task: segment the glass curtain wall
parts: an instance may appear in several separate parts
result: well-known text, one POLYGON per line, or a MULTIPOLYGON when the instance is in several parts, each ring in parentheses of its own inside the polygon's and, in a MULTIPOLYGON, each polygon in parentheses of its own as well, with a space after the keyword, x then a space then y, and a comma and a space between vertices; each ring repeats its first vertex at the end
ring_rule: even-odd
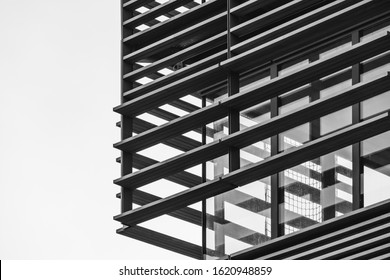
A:
MULTIPOLYGON (((208 252, 206 259, 219 258, 253 246, 261 244, 277 236, 286 235, 353 211, 354 207, 354 188, 359 188, 364 200, 363 207, 390 198, 390 133, 388 132, 355 144, 361 152, 357 158, 352 145, 303 163, 275 174, 277 179, 272 181, 270 176, 207 200, 207 244, 208 252), (271 221, 271 188, 278 188, 278 221, 271 221), (361 182, 354 182, 354 173, 361 174, 361 182), (272 234, 272 223, 277 223, 278 233, 272 234), (361 162, 360 168, 354 169, 354 161, 361 162)), ((266 101, 240 112, 240 130, 259 124, 272 118, 306 106, 312 102, 348 90, 357 83, 371 81, 387 75, 390 70, 390 51, 317 80, 288 92, 281 93, 276 100, 277 114, 271 112, 272 100, 266 101), (359 80, 352 76, 357 70, 360 74, 359 80)), ((240 168, 259 162, 273 155, 271 145, 275 145, 278 154, 310 142, 356 123, 356 111, 352 105, 343 109, 278 134, 276 141, 269 138, 240 149, 240 168)), ((240 77, 240 91, 264 84, 275 78, 299 71, 310 64, 336 55, 347 50, 355 44, 385 36, 390 29, 390 25, 387 21, 366 29, 362 29, 341 38, 336 42, 293 59, 274 64, 267 69, 259 71, 249 79, 240 77), (272 77, 272 67, 278 70, 272 77)), ((387 113, 390 109, 390 92, 386 92, 353 106, 358 106, 358 120, 363 120, 387 113)), ((228 173, 228 153, 226 155, 208 162, 207 179, 211 180, 228 173)), ((228 119, 226 118, 208 125, 214 132, 211 140, 215 141, 228 134, 228 119)), ((227 97, 226 93, 216 98, 208 97, 210 103, 227 97)))

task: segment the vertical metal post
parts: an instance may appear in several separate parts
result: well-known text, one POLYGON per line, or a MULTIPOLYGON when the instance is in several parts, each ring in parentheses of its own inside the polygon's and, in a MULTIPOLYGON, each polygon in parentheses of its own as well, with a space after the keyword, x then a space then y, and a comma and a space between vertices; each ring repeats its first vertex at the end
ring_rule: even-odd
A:
POLYGON ((334 218, 336 215, 336 191, 335 187, 336 181, 335 157, 332 152, 331 154, 325 155, 321 157, 321 168, 322 166, 321 183, 322 187, 321 194, 322 216, 322 220, 325 221, 334 218))
MULTIPOLYGON (((279 173, 271 175, 271 238, 276 238, 284 234, 284 226, 280 224, 280 210, 279 205, 284 201, 284 197, 279 197, 285 192, 281 192, 279 188, 279 173)), ((271 99, 270 110, 270 114, 271 118, 275 117, 279 115, 279 97, 275 97, 271 99)), ((279 152, 279 135, 275 135, 271 137, 271 156, 277 155, 279 152)), ((273 79, 278 77, 278 66, 276 63, 272 63, 270 69, 270 78, 273 79)))
MULTIPOLYGON (((227 44, 227 59, 231 58, 233 55, 231 51, 231 48, 237 41, 235 37, 231 32, 231 28, 235 26, 236 22, 234 16, 230 13, 231 9, 235 4, 235 0, 227 0, 227 36, 226 40, 227 44)), ((222 224, 220 228, 218 224, 217 224, 215 224, 219 227, 215 228, 215 234, 216 250, 218 255, 223 256, 225 253, 225 236, 223 226, 222 224)), ((229 72, 227 74, 227 93, 229 97, 239 92, 239 76, 237 73, 229 72)), ((232 172, 240 167, 240 158, 239 149, 235 147, 229 147, 228 158, 229 172, 232 172)), ((235 110, 231 109, 228 113, 228 117, 229 135, 239 130, 239 112, 235 110)), ((224 207, 224 193, 215 197, 215 216, 223 219, 225 218, 224 207)))
MULTIPOLYGON (((130 51, 130 48, 123 43, 123 38, 129 34, 129 33, 133 33, 133 29, 129 30, 125 30, 122 24, 125 18, 131 17, 133 13, 124 9, 121 4, 121 24, 122 28, 121 31, 122 35, 121 46, 121 103, 126 101, 122 94, 130 88, 128 87, 132 87, 132 83, 123 80, 123 75, 133 69, 133 65, 125 63, 123 60, 124 55, 130 51)), ((133 196, 133 191, 122 187, 121 190, 121 213, 132 210, 133 196)), ((132 153, 126 152, 121 152, 121 176, 128 175, 126 174, 132 173, 133 165, 133 157, 132 153)), ((133 118, 125 116, 121 116, 121 140, 132 137, 133 127, 133 118)))
MULTIPOLYGON (((336 210, 335 206, 336 200, 335 185, 336 181, 335 164, 335 160, 333 155, 323 155, 318 161, 322 168, 321 181, 322 192, 321 193, 322 217, 323 221, 336 217, 336 210)), ((319 118, 310 122, 309 127, 309 131, 310 135, 309 137, 310 141, 317 139, 321 136, 321 122, 319 118)), ((320 81, 315 81, 310 84, 312 89, 309 97, 309 101, 313 102, 320 99, 320 95, 321 85, 320 81)), ((310 62, 314 62, 320 59, 319 54, 313 54, 309 59, 310 62)), ((313 171, 310 171, 310 177, 313 178, 314 174, 312 175, 313 171)))
MULTIPOLYGON (((122 187, 121 190, 121 211, 122 213, 127 211, 132 210, 133 194, 132 190, 122 187)), ((132 173, 133 163, 133 157, 132 153, 126 152, 121 152, 121 177, 127 174, 132 173)), ((121 122, 121 139, 125 139, 132 136, 132 118, 128 118, 122 115, 121 122)))
MULTIPOLYGON (((361 153, 361 142, 352 145, 352 179, 352 192, 353 196, 352 211, 364 207, 364 198, 362 190, 362 183, 361 176, 363 172, 363 168, 360 157, 361 153)), ((359 63, 352 66, 352 85, 360 83, 361 71, 361 64, 359 63)), ((355 124, 360 122, 360 103, 352 105, 352 123, 355 124)), ((360 33, 358 29, 352 33, 352 44, 354 45, 360 43, 360 33)))
MULTIPOLYGON (((207 255, 207 206, 206 201, 204 198, 202 201, 202 222, 201 220, 202 228, 202 251, 203 259, 206 259, 207 255)), ((207 175, 206 162, 202 162, 202 182, 206 182, 207 178, 207 175)), ((202 127, 202 145, 206 145, 206 125, 205 125, 203 126, 202 127)), ((204 95, 202 98, 202 108, 206 107, 206 98, 204 95)))
MULTIPOLYGON (((321 135, 320 129, 321 125, 320 123, 320 119, 312 120, 309 124, 309 138, 311 141, 316 139, 320 137, 321 135)), ((313 102, 319 99, 320 99, 320 81, 315 81, 311 83, 311 91, 309 97, 309 102, 313 102)), ((319 54, 314 54, 309 58, 309 62, 311 63, 316 61, 319 60, 319 54)))
MULTIPOLYGON (((231 172, 240 168, 240 152, 238 148, 234 147, 230 147, 229 150, 229 172, 231 172)), ((229 112, 228 118, 229 124, 229 134, 235 133, 236 132, 240 130, 240 123, 239 118, 240 114, 238 111, 231 109, 229 112)), ((235 73, 229 73, 228 76, 228 95, 231 96, 239 92, 239 75, 235 73)))

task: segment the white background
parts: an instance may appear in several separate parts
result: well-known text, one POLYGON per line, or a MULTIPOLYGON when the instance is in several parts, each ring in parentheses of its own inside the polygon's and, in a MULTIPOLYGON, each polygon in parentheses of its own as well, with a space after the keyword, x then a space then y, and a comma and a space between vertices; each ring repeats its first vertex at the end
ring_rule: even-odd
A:
POLYGON ((120 117, 111 110, 119 104, 120 80, 120 0, 0 0, 0 259, 176 259, 184 257, 162 249, 118 235, 114 232, 120 225, 111 218, 119 213, 119 200, 114 197, 120 189, 111 182, 119 176, 120 167, 114 160, 120 153, 112 148, 113 143, 119 141, 119 129, 114 126, 120 117))
POLYGON ((307 280, 352 279, 356 280, 377 279, 385 279, 388 272, 388 268, 383 261, 365 261, 364 263, 357 261, 285 261, 242 261, 200 261, 196 262, 184 261, 161 261, 157 262, 145 261, 135 261, 131 262, 121 261, 31 261, 7 261, 2 264, 2 269, 1 273, 5 280, 35 279, 44 280, 94 279, 99 280, 114 279, 112 280, 139 279, 175 279, 179 280, 184 279, 205 279, 209 280, 216 279, 229 279, 252 280, 262 279, 267 280, 273 280, 294 279, 307 280), (159 268, 168 269, 174 268, 175 266, 183 272, 184 269, 203 269, 203 276, 186 276, 182 275, 174 276, 135 276, 131 275, 119 276, 119 270, 125 266, 130 269, 142 268, 147 269, 159 268), (270 275, 213 275, 215 266, 218 272, 221 267, 223 272, 226 266, 231 267, 271 267, 272 271, 270 275))

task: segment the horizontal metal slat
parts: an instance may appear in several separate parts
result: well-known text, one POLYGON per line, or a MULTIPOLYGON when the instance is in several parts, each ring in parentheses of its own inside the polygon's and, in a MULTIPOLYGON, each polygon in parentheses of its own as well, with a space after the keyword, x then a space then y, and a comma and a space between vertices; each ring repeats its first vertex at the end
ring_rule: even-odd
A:
POLYGON ((157 246, 183 255, 197 259, 203 259, 202 247, 167 235, 138 226, 134 227, 124 227, 117 230, 117 233, 125 236, 157 246))
POLYGON ((163 53, 164 55, 179 51, 183 49, 189 45, 209 39, 209 38, 219 34, 226 30, 226 27, 224 26, 226 14, 222 14, 206 21, 177 33, 170 36, 165 37, 158 41, 154 41, 144 47, 137 50, 126 56, 126 60, 137 61, 137 60, 144 61, 149 61, 153 62, 154 59, 161 56, 160 53, 163 53))
MULTIPOLYGON (((254 232, 246 228, 234 223, 230 222, 230 221, 207 214, 207 228, 214 230, 214 223, 218 223, 225 226, 225 234, 230 237, 252 245, 257 244, 256 242, 260 239, 264 241, 267 240, 267 237, 259 233, 254 232), (242 236, 243 231, 244 232, 248 233, 244 236, 242 236)), ((168 215, 199 226, 202 226, 202 214, 200 211, 187 207, 174 211, 168 214, 168 215)), ((147 193, 139 190, 135 190, 133 194, 134 199, 134 203, 142 206, 157 200, 161 199, 161 198, 147 193)))
POLYGON ((123 4, 123 8, 129 9, 129 10, 138 8, 151 2, 155 2, 152 0, 132 0, 128 1, 123 4))
POLYGON ((366 260, 383 255, 385 253, 390 253, 390 240, 389 238, 389 242, 386 244, 375 247, 353 255, 352 255, 349 256, 341 259, 345 260, 358 260, 358 259, 362 260, 366 260))
POLYGON ((385 254, 372 258, 372 260, 390 260, 390 253, 385 253, 385 254))
MULTIPOLYGON (((248 24, 243 23, 242 29, 235 30, 236 32, 246 34, 245 27, 252 30, 260 29, 261 33, 252 36, 232 46, 232 50, 236 55, 256 48, 262 45, 266 46, 271 43, 277 43, 280 38, 287 37, 303 32, 308 28, 311 28, 328 20, 336 20, 338 14, 342 13, 343 15, 353 8, 349 7, 357 1, 351 0, 334 0, 314 5, 312 10, 303 9, 306 13, 299 15, 303 12, 298 9, 296 11, 296 16, 291 19, 288 15, 286 20, 276 26, 265 30, 261 26, 262 21, 255 18, 247 23, 248 24)), ((349 18, 345 15, 344 26, 348 26, 349 18)), ((279 13, 287 15, 287 11, 284 10, 282 5, 279 13)), ((295 5, 291 7, 293 14, 294 10, 292 7, 305 5, 297 2, 295 5)), ((273 21, 272 14, 269 20, 273 21)), ((289 3, 284 6, 288 6, 292 3, 289 3)), ((344 30, 341 27, 338 31, 344 30)), ((306 5, 311 4, 306 1, 306 5)), ((236 29, 241 25, 237 25, 236 29)), ((257 18, 261 19, 261 16, 257 18)), ((302 35, 303 38, 306 35, 302 35)))
POLYGON ((325 260, 332 260, 341 258, 346 255, 370 248, 387 243, 390 241, 390 233, 388 233, 390 229, 390 225, 387 225, 382 227, 376 228, 374 228, 373 231, 376 230, 376 234, 380 234, 380 235, 358 243, 353 245, 348 246, 321 256, 314 258, 314 260, 318 259, 325 260))
MULTIPOLYGON (((317 189, 300 182, 296 182, 285 186, 285 192, 296 195, 302 195, 302 192, 311 195, 309 200, 316 203, 320 203, 320 191, 317 189)), ((189 188, 193 187, 201 183, 201 178, 193 174, 183 171, 170 176, 165 177, 165 179, 189 188)), ((157 163, 157 161, 151 159, 138 154, 134 154, 134 168, 141 169, 157 163)), ((261 205, 265 203, 257 198, 253 197, 251 198, 248 196, 244 198, 242 193, 238 191, 235 191, 235 198, 239 201, 244 201, 250 199, 257 205, 261 205)), ((351 209, 350 203, 344 202, 346 209, 351 209)), ((270 207, 266 204, 263 209, 258 209, 257 213, 270 207)), ((349 212, 342 209, 337 209, 338 212, 344 213, 349 212)), ((233 204, 237 204, 237 201, 230 199, 229 202, 233 204)), ((305 224, 304 220, 297 219, 299 222, 299 224, 305 224)), ((287 224, 292 226, 292 222, 288 221, 287 224)), ((267 180, 258 180, 264 182, 262 183, 267 183, 267 180)), ((343 204, 339 203, 335 206, 340 206, 343 204)), ((245 205, 240 206, 245 208, 245 205)))
MULTIPOLYGON (((149 65, 128 73, 123 76, 123 79, 127 80, 132 81, 145 76, 150 72, 157 71, 171 65, 195 56, 219 46, 225 43, 227 34, 227 32, 225 31, 186 48, 152 63, 149 65)), ((124 56, 123 60, 127 62, 141 58, 143 54, 142 52, 135 52, 128 55, 124 56)), ((132 95, 133 92, 138 91, 144 91, 140 89, 136 89, 125 93, 127 95, 132 95)), ((197 71, 193 71, 189 68, 192 65, 186 67, 187 75, 197 71)), ((147 84, 148 89, 153 88, 150 83, 148 86, 147 84)), ((161 87, 162 81, 158 81, 161 87)), ((166 83, 164 79, 164 83, 166 83)))
POLYGON ((230 256, 231 260, 255 259, 259 258, 270 259, 265 257, 270 254, 272 255, 279 250, 283 250, 293 245, 297 244, 298 247, 300 243, 310 240, 323 237, 328 234, 336 231, 343 230, 348 227, 358 226, 359 223, 365 222, 383 215, 389 214, 390 200, 386 200, 370 206, 356 210, 345 215, 328 220, 312 227, 304 229, 300 231, 274 239, 264 244, 235 253, 230 256))
POLYGON ((302 242, 295 242, 290 244, 286 244, 282 249, 275 250, 273 253, 263 254, 257 258, 260 259, 273 259, 275 260, 280 259, 284 259, 294 255, 314 249, 318 247, 332 242, 343 238, 352 234, 374 226, 378 224, 382 224, 389 220, 390 216, 390 212, 376 217, 375 217, 366 221, 362 221, 356 224, 348 225, 350 224, 345 224, 345 227, 339 230, 335 231, 333 229, 329 229, 328 232, 319 237, 308 238, 310 240, 302 240, 302 242))
MULTIPOLYGON (((214 230, 214 223, 218 223, 225 226, 225 234, 230 237, 252 245, 257 244, 259 237, 263 242, 270 238, 258 233, 237 224, 233 223, 228 220, 217 217, 207 214, 207 228, 214 230), (246 232, 249 234, 242 236, 242 232, 246 232)), ((168 213, 170 216, 201 226, 201 221, 202 213, 194 209, 185 206, 184 208, 168 213)), ((246 205, 249 199, 250 201, 250 196, 237 190, 234 190, 231 196, 227 197, 225 201, 247 210, 254 211, 250 208, 246 205), (239 204, 236 200, 242 201, 239 204)), ((136 189, 133 194, 134 196, 134 203, 142 206, 157 200, 161 199, 161 198, 136 189)), ((300 217, 286 223, 292 227, 296 223, 306 227, 313 224, 313 221, 305 217, 300 217)), ((263 201, 261 202, 265 204, 255 211, 260 212, 270 208, 270 204, 263 201)), ((262 203, 255 202, 256 205, 262 203)))
MULTIPOLYGON (((202 226, 202 213, 199 211, 188 207, 184 207, 184 208, 174 211, 168 214, 171 216, 196 225, 201 226, 202 226)), ((139 190, 135 190, 133 194, 133 203, 137 204, 141 206, 145 205, 154 201, 161 199, 160 197, 139 190)))
MULTIPOLYGON (((227 78, 225 73, 221 68, 226 68, 226 70, 235 70, 239 71, 242 67, 246 68, 245 63, 254 63, 259 66, 276 57, 270 57, 268 56, 276 51, 283 55, 287 53, 307 46, 307 42, 298 39, 300 33, 286 38, 278 39, 278 45, 271 44, 266 48, 262 49, 257 48, 253 51, 239 55, 220 64, 224 67, 212 66, 197 73, 164 86, 159 89, 156 89, 144 95, 134 99, 114 108, 116 112, 126 115, 136 115, 151 109, 150 107, 159 106, 172 100, 183 96, 183 89, 187 95, 189 90, 194 92, 200 90, 205 87, 219 82, 227 78), (170 94, 163 94, 169 90, 170 94), (287 40, 291 40, 291 42, 287 44, 287 40), (271 53, 268 47, 272 49, 271 53), (280 51, 278 48, 280 43, 280 51)), ((327 20, 321 24, 305 29, 304 32, 320 34, 323 37, 334 35, 335 31, 325 27, 335 23, 333 20, 327 20)), ((360 23, 360 19, 353 17, 346 21, 342 14, 335 18, 348 23, 347 26, 360 23)), ((384 8, 375 6, 374 12, 378 15, 378 9, 384 8)), ((147 86, 141 90, 147 93, 147 86)), ((390 13, 390 8, 385 12, 390 13)), ((344 22, 342 26, 346 26, 344 22)), ((157 87, 157 84, 152 85, 157 87)), ((336 24, 337 28, 340 27, 336 24)), ((388 5, 390 6, 390 1, 388 5)))
POLYGON ((365 0, 353 6, 343 9, 324 18, 320 17, 317 21, 311 23, 285 34, 274 35, 276 39, 269 40, 264 41, 263 36, 256 37, 233 46, 231 51, 239 54, 221 63, 221 65, 232 71, 239 72, 257 66, 258 62, 255 58, 259 55, 263 55, 265 60, 274 60, 275 58, 287 56, 301 48, 308 48, 328 40, 332 37, 339 36, 347 31, 349 32, 353 30, 367 22, 386 15, 390 14, 390 2, 376 1, 365 0), (295 45, 295 49, 290 48, 295 45), (296 42, 298 40, 301 42, 296 42))
POLYGON ((138 25, 140 25, 150 20, 152 20, 161 15, 181 6, 182 6, 194 1, 190 0, 170 0, 170 1, 162 4, 153 8, 146 12, 131 18, 123 23, 124 26, 129 27, 134 27, 138 25))
POLYGON ((141 48, 147 45, 167 37, 170 37, 181 30, 188 27, 192 25, 196 25, 205 18, 210 17, 210 15, 214 15, 226 9, 226 1, 215 0, 211 0, 190 10, 151 27, 143 31, 127 37, 122 40, 126 44, 132 44, 134 47, 141 48))
MULTIPOLYGON (((188 172, 183 171, 170 176, 167 176, 165 179, 189 188, 194 186, 198 184, 202 181, 201 177, 188 172)), ((134 167, 138 169, 141 169, 146 167, 157 163, 158 162, 154 160, 146 157, 139 154, 134 154, 134 167)))
POLYGON ((289 256, 286 259, 324 259, 332 256, 336 259, 337 254, 341 252, 345 255, 349 247, 354 248, 360 243, 377 236, 382 233, 388 233, 390 230, 390 220, 388 217, 384 221, 383 220, 384 224, 373 226, 368 228, 363 231, 356 233, 352 233, 347 236, 335 241, 330 239, 329 242, 315 248, 301 252, 301 253, 289 256))
POLYGON ((308 1, 299 0, 295 0, 288 3, 270 11, 233 27, 231 30, 232 34, 241 37, 257 30, 260 28, 263 28, 274 23, 276 23, 284 19, 292 16, 298 12, 301 12, 305 10, 310 7, 316 7, 320 4, 324 5, 327 2, 331 2, 331 0, 327 1, 322 0, 308 1))
MULTIPOLYGON (((390 89, 390 76, 386 76, 375 81, 356 85, 346 92, 341 92, 337 94, 311 103, 304 108, 294 110, 288 113, 269 120, 254 126, 235 133, 208 144, 199 147, 190 151, 131 174, 126 175, 115 181, 116 185, 137 187, 149 183, 201 163, 218 157, 227 154, 229 147, 235 147, 242 148, 297 126, 367 99, 380 94, 390 89)), ((127 145, 131 146, 131 142, 127 145)))
POLYGON ((243 91, 216 104, 213 104, 149 131, 131 138, 126 139, 115 145, 115 147, 123 149, 131 149, 134 151, 141 148, 185 132, 222 118, 226 116, 229 108, 234 108, 240 111, 267 100, 283 93, 330 74, 387 50, 390 49, 390 36, 389 35, 371 42, 353 47, 348 51, 338 55, 309 65, 298 72, 278 78, 273 79, 269 82, 251 89, 243 91))
POLYGON ((164 140, 172 137, 172 133, 176 134, 176 132, 180 134, 182 132, 184 133, 189 130, 197 128, 209 122, 208 120, 211 119, 210 123, 214 118, 218 119, 226 116, 228 109, 218 104, 213 104, 208 107, 196 111, 188 115, 174 120, 166 124, 150 129, 146 132, 138 135, 131 138, 125 139, 118 143, 114 144, 114 147, 122 150, 131 151, 135 151, 140 150, 144 148, 164 140), (196 123, 192 120, 197 119, 196 123))
MULTIPOLYGON (((131 90, 125 93, 124 95, 132 96, 139 96, 148 91, 154 90, 158 88, 168 84, 170 80, 165 78, 163 79, 157 80, 149 84, 142 87, 131 90)), ((212 62, 211 58, 203 60, 202 65, 211 65, 212 63, 216 63, 220 60, 224 59, 224 56, 226 56, 225 52, 221 52, 216 55, 219 59, 214 58, 212 62)), ((282 35, 281 32, 277 29, 270 33, 267 37, 263 39, 263 41, 269 39, 280 37, 282 35)), ((184 75, 189 75, 196 72, 199 68, 200 65, 197 65, 197 68, 187 67, 182 70, 184 75)), ((125 56, 125 59, 136 59, 138 54, 139 55, 144 51, 140 50, 129 55, 125 56)), ((271 14, 270 18, 275 19, 283 15, 279 14, 281 13, 271 14)), ((213 38, 220 40, 223 38, 225 41, 226 35, 224 35, 225 38, 221 37, 222 33, 221 33, 213 37, 213 38)), ((245 32, 247 26, 242 26, 244 27, 238 29, 237 31, 245 32)), ((295 25, 291 25, 290 28, 292 30, 296 29, 295 25)), ((160 49, 160 46, 156 46, 157 49, 160 49)), ((150 48, 152 46, 148 46, 146 49, 150 48)), ((124 77, 126 78, 129 76, 125 75, 124 77)), ((174 79, 180 76, 175 76, 174 79)), ((235 48, 235 46, 232 47, 235 48)), ((140 59, 140 57, 137 58, 140 59)))
MULTIPOLYGON (((209 39, 200 42, 192 46, 181 51, 182 55, 176 53, 168 57, 171 59, 165 58, 156 63, 152 63, 152 64, 124 75, 124 79, 128 79, 133 80, 137 78, 140 78, 151 73, 152 70, 156 71, 160 69, 165 66, 170 65, 166 63, 168 62, 172 63, 182 56, 182 59, 188 58, 189 54, 195 55, 194 54, 203 52, 212 46, 215 47, 226 41, 226 32, 219 33, 221 34, 216 35, 209 39), (184 53, 187 56, 183 56, 184 53), (172 60, 173 57, 175 60, 172 60)), ((258 22, 264 27, 271 23, 286 17, 287 13, 290 17, 298 8, 298 10, 302 9, 302 5, 293 5, 297 1, 293 1, 293 4, 287 4, 282 11, 281 9, 274 10, 258 18, 256 22, 258 22), (292 10, 290 6, 296 8, 292 10)), ((251 22, 246 22, 232 29, 232 32, 241 36, 248 33, 252 30, 248 27, 254 24, 251 22)), ((135 53, 125 56, 124 59, 125 61, 129 59, 134 59, 139 52, 133 52, 135 53)), ((309 2, 306 1, 304 6, 306 7, 309 2)), ((318 0, 315 2, 323 2, 323 0, 318 0)), ((194 71, 188 72, 191 73, 195 72, 194 68, 194 71)), ((300 0, 297 2, 302 2, 300 0)))
POLYGON ((240 111, 248 108, 254 104, 259 103, 276 96, 281 93, 289 91, 304 85, 308 82, 314 81, 330 74, 334 73, 354 64, 370 58, 384 52, 388 51, 390 48, 390 34, 373 41, 362 44, 358 44, 351 47, 346 51, 327 59, 317 61, 312 63, 298 71, 285 76, 275 78, 261 86, 256 87, 252 89, 242 91, 229 98, 222 100, 220 105, 229 107, 240 111), (271 90, 276 90, 277 94, 271 92, 271 90))
POLYGON ((291 0, 264 0, 260 1, 256 0, 248 0, 243 3, 236 6, 231 9, 231 14, 235 15, 233 16, 243 17, 257 10, 262 9, 266 9, 271 6, 282 5, 288 2, 293 1, 291 0))
MULTIPOLYGON (((137 70, 130 73, 124 75, 125 79, 133 80, 137 78, 140 78, 146 75, 152 71, 156 71, 165 67, 171 63, 179 61, 179 59, 183 60, 200 53, 206 51, 211 48, 215 48, 226 41, 226 32, 223 32, 208 39, 204 40, 177 53, 171 55, 156 62, 137 70)), ((285 17, 287 12, 290 17, 294 10, 289 9, 291 5, 288 5, 282 13, 278 10, 269 12, 258 20, 263 27, 270 23, 285 17)), ((241 35, 248 34, 250 30, 247 25, 253 25, 250 23, 244 23, 232 29, 233 33, 238 33, 241 35)), ((124 57, 124 61, 136 59, 137 55, 142 58, 142 51, 137 51, 124 57)), ((255 5, 260 7, 264 5, 263 1, 255 1, 259 4, 255 5)), ((324 0, 317 0, 317 2, 321 2, 324 0)), ((302 7, 299 5, 298 9, 302 7)), ((308 3, 307 1, 304 3, 308 3)))
MULTIPOLYGON (((162 143, 171 147, 178 149, 182 151, 188 151, 200 146, 201 146, 201 143, 188 137, 180 135, 173 138, 167 139, 161 142, 162 143)), ((157 127, 157 126, 137 118, 133 120, 133 128, 135 133, 141 133, 146 131, 157 127)))
MULTIPOLYGON (((125 112, 134 116, 146 112, 150 109, 163 105, 186 95, 195 93, 202 88, 208 86, 211 82, 207 79, 205 79, 205 74, 210 75, 213 79, 224 80, 226 79, 226 71, 218 65, 214 65, 203 69, 204 63, 209 63, 209 60, 205 59, 190 67, 183 68, 175 72, 156 81, 137 88, 137 90, 131 91, 124 93, 124 98, 130 98, 132 99, 114 108, 114 111, 120 113, 125 112), (153 106, 148 106, 149 109, 146 108, 146 102, 153 102, 153 106), (163 95, 163 93, 167 92, 171 93, 163 95), (164 86, 165 82, 170 82, 164 86), (187 83, 186 81, 190 81, 192 83, 187 83), (191 72, 193 74, 186 75, 191 72), (180 79, 176 79, 176 77, 180 77, 180 79), (129 110, 131 105, 133 108, 129 110), (154 98, 149 99, 151 96, 154 98), (148 91, 154 89, 150 92, 148 91)), ((219 56, 225 53, 218 53, 217 55, 212 57, 212 59, 220 60, 219 56)))
POLYGON ((390 126, 390 117, 389 116, 376 120, 368 120, 328 135, 296 148, 284 152, 266 159, 258 163, 250 165, 232 172, 219 178, 219 180, 215 180, 204 183, 190 189, 171 196, 151 204, 121 214, 115 217, 116 220, 129 224, 136 224, 181 208, 202 200, 233 189, 237 187, 271 175, 291 167, 320 156, 376 135, 388 130, 390 126))

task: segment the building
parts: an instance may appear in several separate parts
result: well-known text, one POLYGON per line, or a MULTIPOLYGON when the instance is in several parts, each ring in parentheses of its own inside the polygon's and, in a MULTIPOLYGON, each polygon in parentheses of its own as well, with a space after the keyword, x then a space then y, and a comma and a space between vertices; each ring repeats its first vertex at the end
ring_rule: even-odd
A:
POLYGON ((198 259, 311 258, 390 258, 390 248, 390 77, 390 0, 217 0, 201 1, 179 0, 131 0, 123 1, 122 56, 122 103, 113 110, 121 115, 121 141, 113 145, 121 151, 121 177, 114 182, 121 187, 121 213, 114 218, 124 226, 117 233, 198 259))

